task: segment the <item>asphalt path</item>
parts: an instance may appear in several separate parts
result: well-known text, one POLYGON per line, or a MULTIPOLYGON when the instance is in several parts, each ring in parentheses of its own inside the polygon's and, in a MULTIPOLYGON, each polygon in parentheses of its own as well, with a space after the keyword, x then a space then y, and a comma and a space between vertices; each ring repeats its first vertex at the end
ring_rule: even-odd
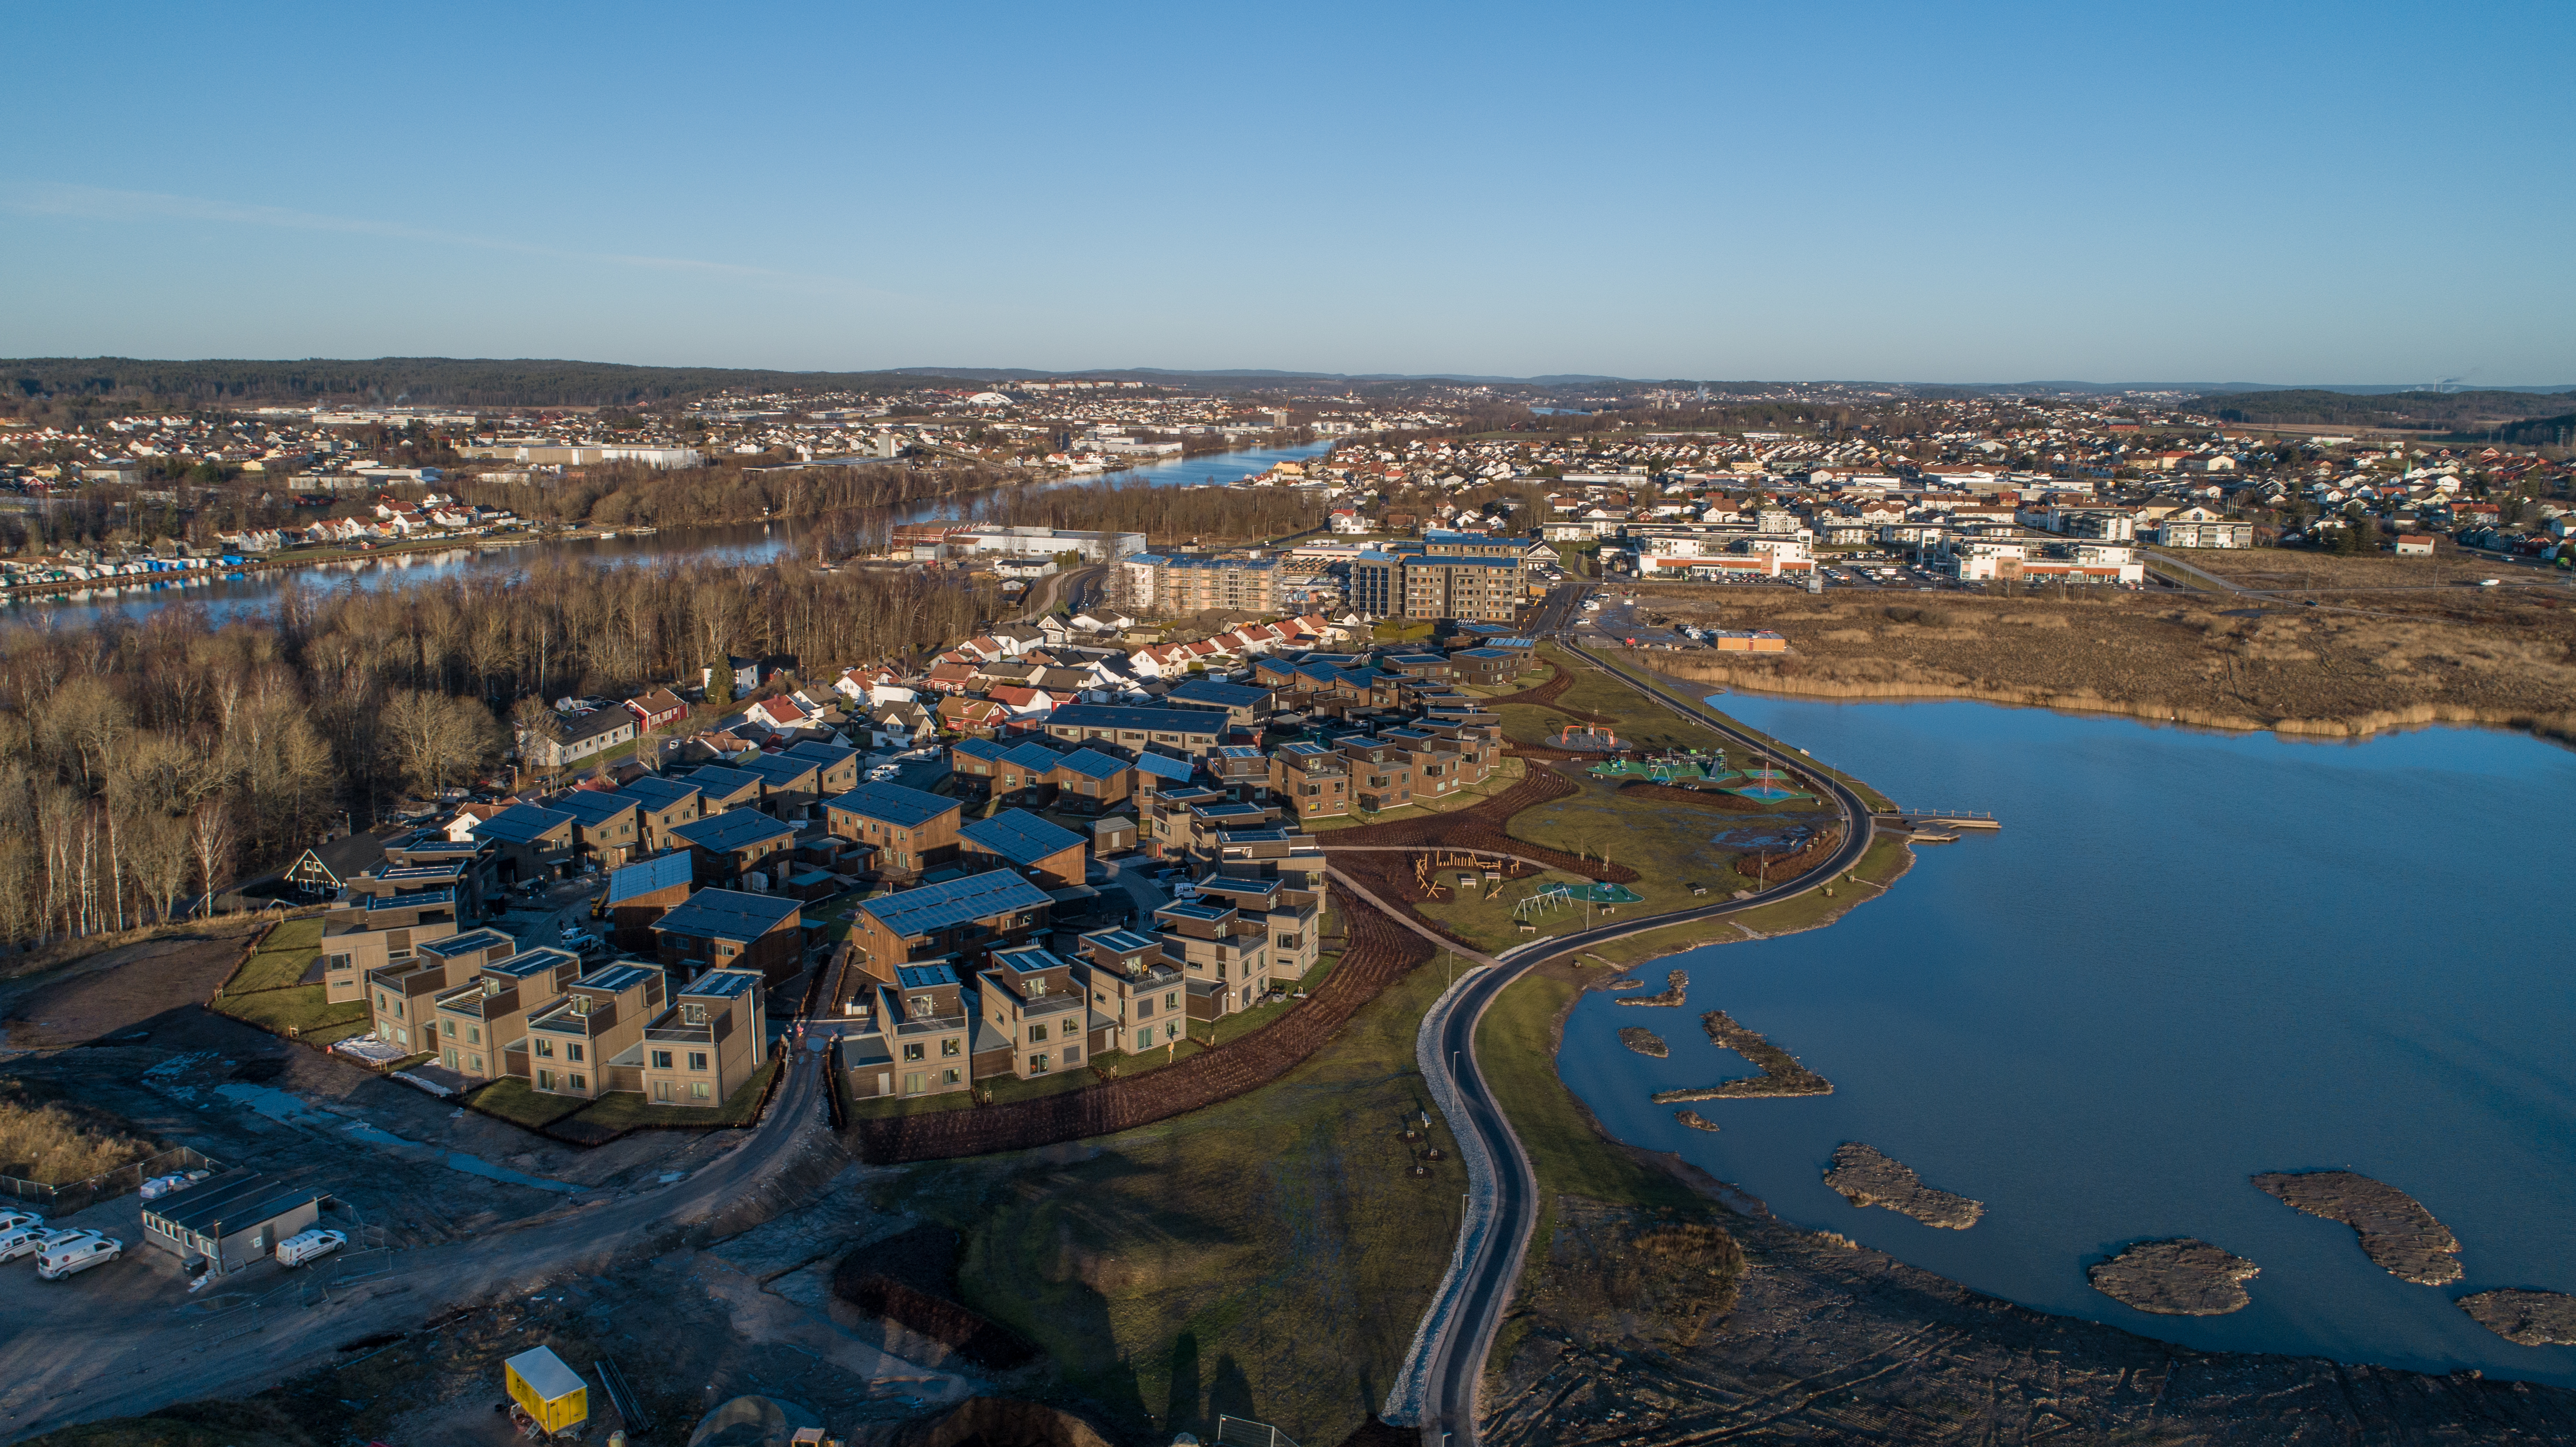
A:
MULTIPOLYGON (((395 1252, 385 1275, 344 1286, 313 1307, 300 1305, 308 1285, 301 1272, 278 1277, 239 1334, 209 1342, 185 1309, 130 1311, 113 1328, 84 1334, 78 1350, 66 1350, 59 1334, 21 1329, 0 1346, 0 1382, 7 1386, 0 1434, 11 1439, 101 1417, 139 1415, 175 1402, 252 1392, 333 1360, 342 1344, 376 1333, 407 1330, 446 1311, 526 1294, 548 1281, 598 1270, 643 1248, 667 1249, 684 1231, 753 1196, 806 1151, 839 1152, 824 1116, 825 1060, 791 1035, 782 1046, 792 1061, 763 1122, 730 1151, 677 1182, 621 1192, 585 1192, 565 1205, 456 1242, 395 1252)), ((130 1240, 128 1254, 159 1256, 152 1247, 130 1240)), ((80 1291, 90 1278, 74 1277, 64 1290, 80 1291)), ((105 1271, 132 1271, 139 1263, 112 1263, 105 1271)))
MULTIPOLYGON (((1473 1447, 1477 1440, 1477 1399, 1487 1358, 1515 1289, 1537 1215, 1538 1187, 1529 1159, 1487 1085, 1475 1056, 1475 1033, 1483 1015, 1500 993, 1530 968, 1557 957, 1657 928, 1717 919, 1803 895, 1856 866, 1872 841, 1872 811, 1849 786, 1807 763, 1804 768, 1828 791, 1842 819, 1844 840, 1831 859, 1809 874, 1740 899, 1624 921, 1514 947, 1495 956, 1466 949, 1379 900, 1337 870, 1334 881, 1416 932, 1484 968, 1436 1005, 1432 1028, 1438 1051, 1424 1067, 1457 1103, 1452 1132, 1473 1133, 1495 1169, 1485 1220, 1462 1220, 1463 1251, 1425 1321, 1421 1429, 1428 1447, 1473 1447)), ((1673 712, 1757 753, 1777 755, 1776 747, 1712 715, 1696 701, 1625 675, 1561 637, 1557 645, 1673 712)))

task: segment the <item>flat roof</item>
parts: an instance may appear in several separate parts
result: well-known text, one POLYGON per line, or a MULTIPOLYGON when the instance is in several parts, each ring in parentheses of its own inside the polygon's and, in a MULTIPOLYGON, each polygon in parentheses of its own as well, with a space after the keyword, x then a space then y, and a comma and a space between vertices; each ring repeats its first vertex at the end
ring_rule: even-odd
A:
POLYGON ((1213 904, 1194 899, 1177 902, 1154 911, 1157 917, 1169 915, 1181 918, 1211 922, 1216 922, 1235 912, 1232 906, 1213 904))
POLYGON ((455 895, 453 887, 431 890, 420 890, 388 896, 368 896, 363 907, 370 912, 375 911, 453 903, 455 895))
POLYGON ((1225 708, 1256 706, 1267 701, 1273 690, 1195 677, 1172 688, 1167 697, 1176 704, 1194 704, 1225 708))
POLYGON ((899 988, 908 990, 960 984, 958 977, 952 968, 943 964, 900 966, 896 972, 896 982, 899 988))
POLYGON ((181 1230, 219 1238, 239 1233, 321 1199, 327 1193, 311 1187, 280 1183, 254 1171, 243 1171, 214 1179, 194 1188, 146 1205, 143 1214, 181 1230))
POLYGON ((1047 895, 1010 870, 996 870, 911 889, 864 902, 857 907, 894 933, 903 936, 917 935, 994 915, 1035 908, 1051 903, 1047 895))
POLYGON ((880 781, 867 783, 827 801, 826 809, 850 813, 904 827, 917 827, 945 814, 959 811, 962 806, 959 800, 893 783, 880 781))
POLYGON ((488 951, 496 948, 514 952, 516 943, 513 937, 502 931, 490 928, 480 928, 468 932, 423 942, 416 946, 416 951, 444 958, 461 955, 477 950, 488 951))
POLYGON ((1046 858, 1084 843, 1083 837, 1024 810, 1008 808, 988 818, 967 823, 960 828, 959 835, 983 849, 1017 864, 1033 865, 1046 858))
POLYGON ((1029 974, 1055 968, 1070 968, 1070 962, 1042 947, 1032 945, 994 951, 991 956, 994 963, 1018 973, 1029 974))
POLYGON ((793 836, 796 831, 793 826, 752 809, 736 809, 674 825, 668 832, 692 845, 718 853, 728 853, 781 836, 793 836))
POLYGON ((736 969, 717 969, 704 974, 679 991, 681 997, 733 999, 750 994, 762 984, 762 977, 758 972, 736 969))
POLYGON ((1078 938, 1085 942, 1095 943, 1113 952, 1121 954, 1159 949, 1159 940, 1123 927, 1085 933, 1078 938))
POLYGON ((541 946, 486 963, 481 967, 483 971, 508 975, 514 978, 523 979, 552 970, 565 964, 580 965, 578 954, 560 948, 541 946))
POLYGON ((574 985, 616 992, 621 992, 645 981, 647 977, 661 974, 660 968, 629 962, 613 962, 575 980, 574 985))
POLYGON ((790 898, 724 889, 699 890, 652 925, 657 932, 669 932, 700 938, 754 939, 769 932, 799 912, 800 902, 790 898))
POLYGON ((859 750, 825 743, 819 740, 802 740, 789 746, 784 752, 788 756, 812 761, 821 766, 828 767, 858 757, 859 750))

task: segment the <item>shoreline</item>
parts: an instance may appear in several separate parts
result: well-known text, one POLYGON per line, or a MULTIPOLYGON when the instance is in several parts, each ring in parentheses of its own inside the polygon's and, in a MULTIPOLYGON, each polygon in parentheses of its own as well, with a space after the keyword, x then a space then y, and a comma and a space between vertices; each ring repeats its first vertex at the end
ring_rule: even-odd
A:
POLYGON ((1800 681, 1802 686, 1784 687, 1778 675, 1694 662, 1682 664, 1687 674, 1660 660, 1647 668, 1684 684, 1718 686, 1742 692, 1782 698, 1837 703, 1881 703, 1967 701, 2056 712, 2130 718, 2150 724, 2172 724, 2222 733, 2269 732, 2296 739, 2358 741, 2384 734, 2438 727, 2482 727, 2522 733, 2553 743, 2576 745, 2576 714, 2544 715, 2522 710, 2419 704, 2342 718, 2284 718, 2268 721, 2178 707, 2155 700, 2117 700, 2083 692, 2062 692, 2036 686, 2000 688, 1898 682, 1800 681))

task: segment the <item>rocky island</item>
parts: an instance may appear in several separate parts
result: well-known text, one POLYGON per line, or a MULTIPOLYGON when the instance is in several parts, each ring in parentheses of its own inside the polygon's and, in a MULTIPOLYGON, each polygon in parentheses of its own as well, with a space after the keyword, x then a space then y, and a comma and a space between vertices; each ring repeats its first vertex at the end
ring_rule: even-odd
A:
POLYGON ((2479 1323, 2503 1338, 2525 1346, 2576 1345, 2576 1296, 2546 1291, 2503 1288, 2459 1298, 2458 1305, 2479 1323))
POLYGON ((1976 1224, 1984 1208, 1979 1201, 1924 1185, 1915 1171, 1865 1143, 1846 1143, 1837 1149, 1823 1178, 1826 1184, 1857 1207, 1880 1206, 1937 1228, 1964 1230, 1976 1224))
POLYGON ((2429 1286, 2458 1280, 2463 1272, 2458 1262, 2459 1242, 2427 1209, 2403 1191, 2350 1171, 2325 1170, 2309 1172, 2260 1174, 2251 1178, 2256 1186, 2300 1211, 2353 1226, 2362 1248, 2374 1263, 2401 1279, 2429 1286))
POLYGON ((1656 1058, 1666 1058, 1669 1052, 1666 1042, 1652 1031, 1641 1027, 1630 1026, 1618 1029, 1618 1037, 1623 1045, 1634 1052, 1656 1058))
POLYGON ((1717 1124, 1694 1110, 1683 1108, 1675 1112, 1676 1120, 1687 1127, 1708 1132, 1717 1132, 1720 1128, 1717 1124))
POLYGON ((1683 1004, 1686 996, 1688 979, 1686 971, 1676 970, 1668 972, 1666 990, 1654 995, 1641 995, 1618 999, 1615 1003, 1624 1006, 1677 1007, 1683 1004))
MULTIPOLYGON (((1722 1011, 1712 1011, 1703 1016, 1703 1027, 1714 1045, 1736 1052, 1763 1070, 1761 1076, 1724 1082, 1719 1085, 1658 1092, 1650 1097, 1656 1104, 1673 1104, 1723 1098, 1801 1096, 1831 1094, 1832 1084, 1760 1035, 1740 1025, 1722 1011)), ((1673 978, 1678 982, 1683 976, 1676 971, 1673 978)))
POLYGON ((2259 1273, 2256 1264, 2194 1237, 2136 1243, 2117 1256, 2090 1267, 2088 1278, 2096 1290, 2141 1311, 2164 1315, 2208 1316, 2230 1314, 2251 1303, 2241 1282, 2259 1273))

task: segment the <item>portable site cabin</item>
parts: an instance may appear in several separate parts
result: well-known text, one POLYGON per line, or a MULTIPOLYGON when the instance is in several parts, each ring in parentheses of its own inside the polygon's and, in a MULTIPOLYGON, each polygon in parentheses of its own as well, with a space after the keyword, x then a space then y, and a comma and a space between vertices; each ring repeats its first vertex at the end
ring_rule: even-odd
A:
POLYGON ((560 1433, 587 1420, 586 1383, 549 1349, 539 1346, 504 1361, 505 1384, 509 1397, 546 1433, 560 1433))
POLYGON ((179 1256, 184 1265, 203 1258, 217 1275, 238 1271, 270 1255, 278 1243, 316 1225, 325 1191, 274 1181, 255 1171, 235 1171, 147 1204, 141 1215, 146 1240, 179 1256))

